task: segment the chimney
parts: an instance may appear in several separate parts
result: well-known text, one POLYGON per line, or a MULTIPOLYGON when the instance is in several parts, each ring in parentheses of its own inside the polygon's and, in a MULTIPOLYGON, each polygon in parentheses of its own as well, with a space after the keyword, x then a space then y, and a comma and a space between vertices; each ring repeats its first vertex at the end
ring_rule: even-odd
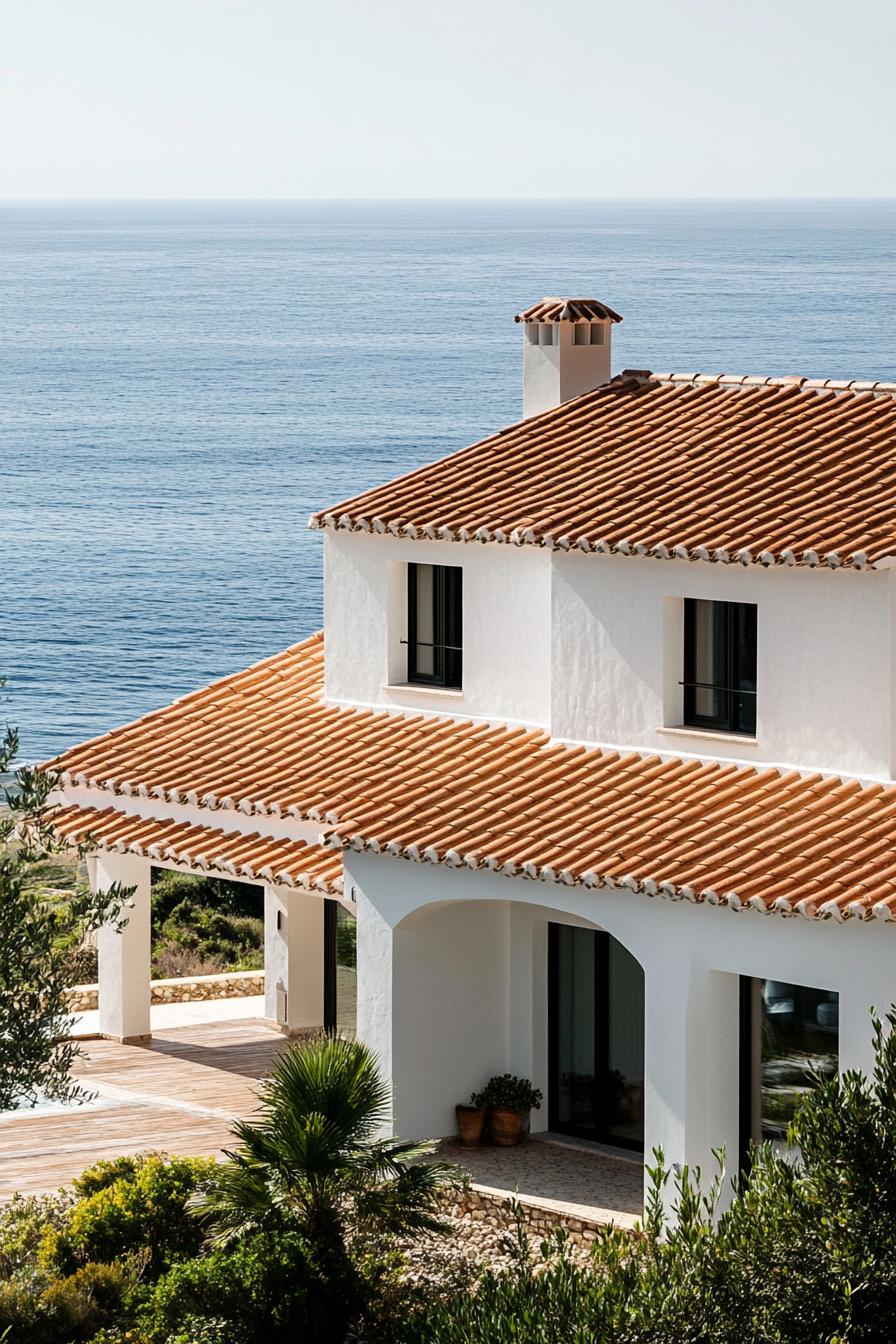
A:
POLYGON ((540 414, 609 381, 611 377, 611 327, 623 318, 596 299, 576 299, 549 297, 516 316, 514 321, 524 324, 524 419, 540 414))

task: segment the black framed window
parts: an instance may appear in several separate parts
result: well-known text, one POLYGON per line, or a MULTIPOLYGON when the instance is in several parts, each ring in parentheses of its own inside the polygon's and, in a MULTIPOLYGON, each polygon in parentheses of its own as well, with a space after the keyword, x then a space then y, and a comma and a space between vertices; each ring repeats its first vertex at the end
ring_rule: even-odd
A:
POLYGON ((684 609, 684 725, 754 736, 756 729, 757 608, 755 604, 725 602, 686 598, 684 609))
POLYGON ((423 564, 408 564, 408 682, 460 689, 462 682, 462 571, 460 567, 423 564))
POLYGON ((741 1048, 740 1131, 742 1166, 747 1164, 750 1143, 770 1142, 781 1154, 796 1156, 787 1146, 787 1128, 802 1101, 821 1081, 836 1076, 839 1066, 839 997, 837 992, 768 979, 740 978, 741 1048))

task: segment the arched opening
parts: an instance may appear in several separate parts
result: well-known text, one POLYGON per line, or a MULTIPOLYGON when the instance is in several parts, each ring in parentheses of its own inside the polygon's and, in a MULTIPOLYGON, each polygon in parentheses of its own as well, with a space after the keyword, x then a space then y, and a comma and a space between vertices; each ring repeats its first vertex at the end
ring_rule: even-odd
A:
POLYGON ((642 1152, 644 1145, 644 973, 639 963, 624 946, 607 932, 552 921, 549 926, 548 995, 549 1031, 549 1128, 553 1131, 642 1152))

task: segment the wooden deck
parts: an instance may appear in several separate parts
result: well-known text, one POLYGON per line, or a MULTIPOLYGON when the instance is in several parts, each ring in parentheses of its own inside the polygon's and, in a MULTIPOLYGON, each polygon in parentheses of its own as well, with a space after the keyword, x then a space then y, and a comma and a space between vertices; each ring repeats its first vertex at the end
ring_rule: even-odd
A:
POLYGON ((95 1098, 81 1107, 0 1116, 0 1200, 8 1200, 16 1191, 31 1194, 56 1190, 98 1159, 150 1150, 191 1155, 215 1154, 230 1143, 230 1123, 235 1116, 246 1116, 255 1108, 257 1083, 286 1043, 281 1033, 257 1020, 209 1023, 159 1032, 146 1044, 124 1045, 102 1039, 84 1042, 84 1054, 75 1072, 95 1098))

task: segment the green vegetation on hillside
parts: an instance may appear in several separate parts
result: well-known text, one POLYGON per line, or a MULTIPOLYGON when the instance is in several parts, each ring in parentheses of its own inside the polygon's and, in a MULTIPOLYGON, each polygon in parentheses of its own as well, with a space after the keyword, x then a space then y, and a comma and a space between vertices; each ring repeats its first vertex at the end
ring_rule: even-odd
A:
POLYGON ((152 888, 152 964, 154 977, 165 978, 214 973, 227 970, 261 969, 263 965, 263 891, 260 886, 154 869, 152 888))

